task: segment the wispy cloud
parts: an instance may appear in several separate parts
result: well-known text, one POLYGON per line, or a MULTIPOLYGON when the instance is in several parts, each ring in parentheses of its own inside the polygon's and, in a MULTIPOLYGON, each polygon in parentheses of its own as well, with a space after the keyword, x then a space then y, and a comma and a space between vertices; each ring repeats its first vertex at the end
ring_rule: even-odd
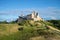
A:
POLYGON ((57 20, 57 18, 53 16, 49 16, 52 18, 50 19, 57 20))
POLYGON ((55 7, 48 7, 46 8, 31 8, 19 9, 10 10, 6 10, 0 11, 0 19, 3 18, 4 18, 3 16, 5 15, 5 19, 6 18, 8 19, 6 20, 15 19, 21 14, 21 13, 25 15, 31 13, 33 11, 34 11, 38 12, 41 17, 45 19, 60 19, 60 9, 55 7), (10 17, 7 17, 8 16, 10 17), (15 17, 16 17, 16 18, 15 18, 15 17))

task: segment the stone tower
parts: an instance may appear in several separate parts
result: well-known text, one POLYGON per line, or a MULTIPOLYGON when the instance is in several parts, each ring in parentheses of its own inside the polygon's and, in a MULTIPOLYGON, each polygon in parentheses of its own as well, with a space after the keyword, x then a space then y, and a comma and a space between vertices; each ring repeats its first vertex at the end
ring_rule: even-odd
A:
POLYGON ((35 21, 41 20, 43 19, 39 17, 39 14, 34 11, 32 13, 32 19, 35 21))
POLYGON ((35 11, 33 11, 32 14, 32 18, 35 18, 35 11))

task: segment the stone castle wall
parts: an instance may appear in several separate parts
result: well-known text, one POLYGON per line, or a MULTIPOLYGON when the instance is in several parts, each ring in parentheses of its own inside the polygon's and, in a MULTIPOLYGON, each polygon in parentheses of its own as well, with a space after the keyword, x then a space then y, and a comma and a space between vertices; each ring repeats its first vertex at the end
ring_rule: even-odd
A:
POLYGON ((39 17, 39 14, 34 11, 35 12, 31 12, 33 13, 22 17, 20 17, 18 18, 18 22, 25 20, 31 20, 38 21, 43 19, 39 17))

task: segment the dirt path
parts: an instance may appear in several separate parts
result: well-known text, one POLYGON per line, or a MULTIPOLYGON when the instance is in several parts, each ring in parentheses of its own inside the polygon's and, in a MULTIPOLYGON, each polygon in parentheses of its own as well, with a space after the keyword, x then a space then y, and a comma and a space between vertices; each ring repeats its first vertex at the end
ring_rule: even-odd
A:
POLYGON ((55 30, 59 32, 60 32, 60 30, 57 29, 51 26, 46 26, 49 28, 53 30, 55 30))

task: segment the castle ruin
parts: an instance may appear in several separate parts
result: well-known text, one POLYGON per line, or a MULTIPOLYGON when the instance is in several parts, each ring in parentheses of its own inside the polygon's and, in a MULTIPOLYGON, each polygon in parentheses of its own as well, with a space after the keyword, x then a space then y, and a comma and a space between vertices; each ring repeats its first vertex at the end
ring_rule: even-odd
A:
POLYGON ((25 20, 31 20, 38 21, 43 19, 39 17, 39 14, 34 11, 33 10, 32 14, 30 14, 25 16, 21 15, 23 16, 18 16, 20 17, 16 20, 19 22, 25 20))

